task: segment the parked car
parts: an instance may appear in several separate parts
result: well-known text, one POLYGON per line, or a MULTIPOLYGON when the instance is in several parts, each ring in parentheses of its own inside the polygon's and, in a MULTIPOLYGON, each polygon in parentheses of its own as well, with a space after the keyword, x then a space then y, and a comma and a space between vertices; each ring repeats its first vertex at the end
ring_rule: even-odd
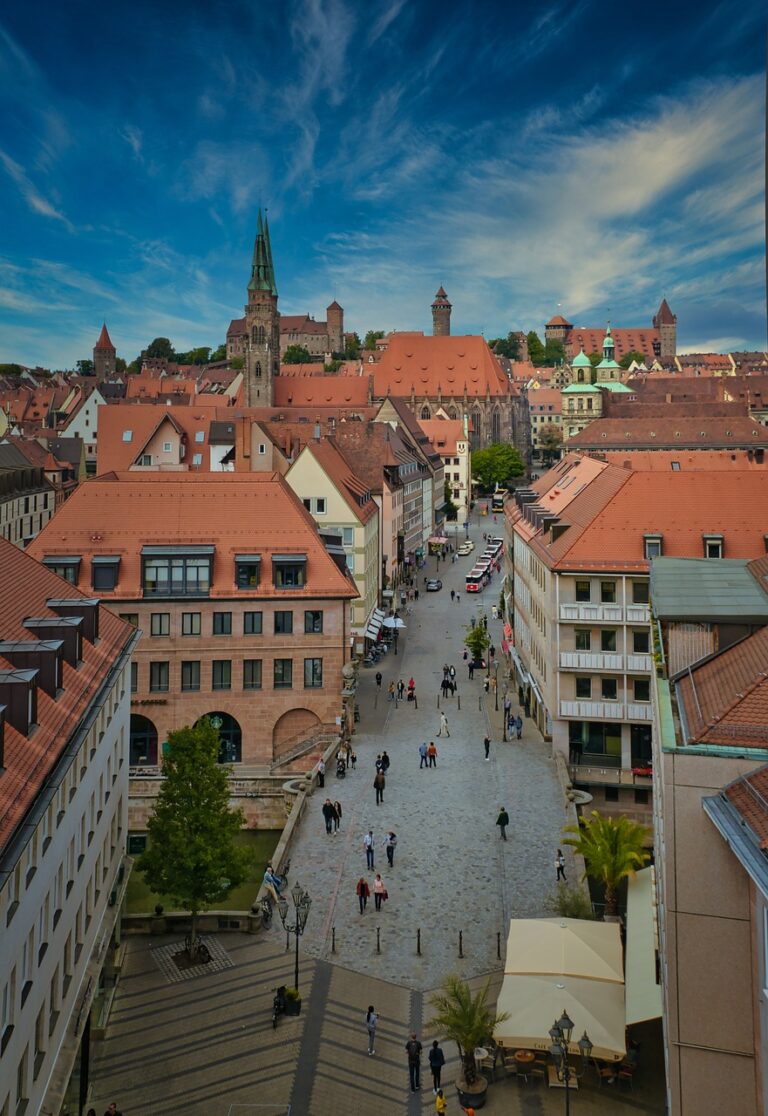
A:
POLYGON ((471 553, 474 549, 474 544, 471 540, 467 540, 460 545, 457 551, 458 555, 467 555, 471 553))
POLYGON ((442 580, 435 578, 427 580, 426 591, 429 592, 434 592, 438 591, 442 589, 442 580))

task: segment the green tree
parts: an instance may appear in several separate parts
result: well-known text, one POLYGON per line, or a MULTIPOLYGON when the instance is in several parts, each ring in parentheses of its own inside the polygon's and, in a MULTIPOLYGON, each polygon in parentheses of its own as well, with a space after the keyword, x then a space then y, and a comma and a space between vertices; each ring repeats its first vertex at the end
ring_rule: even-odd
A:
POLYGON ((631 877, 646 864, 650 857, 650 853, 644 844, 650 834, 649 828, 631 820, 623 815, 616 818, 602 816, 598 811, 591 811, 590 820, 581 815, 578 825, 565 827, 563 832, 575 835, 565 838, 563 843, 572 847, 585 859, 585 875, 603 884, 605 888, 605 914, 612 916, 618 914, 618 887, 623 879, 631 877))
POLYGON ((525 470, 524 464, 517 450, 509 444, 497 443, 473 452, 471 461, 473 479, 478 482, 482 490, 490 491, 497 485, 507 488, 514 479, 522 475, 525 470))
POLYGON ((222 344, 212 351, 209 358, 211 363, 218 362, 226 360, 227 352, 226 344, 222 344))
POLYGON ((284 364, 297 364, 310 363, 312 358, 308 350, 304 347, 298 344, 294 344, 287 347, 281 359, 284 364))
POLYGON ((343 356, 347 360, 355 360, 359 359, 362 346, 359 334, 355 332, 346 335, 346 344, 343 356))
POLYGON ((603 354, 596 351, 594 351, 587 355, 589 359, 593 368, 597 366, 601 362, 603 358, 603 354))
POLYGON ((514 361, 518 360, 520 355, 520 343, 519 336, 510 330, 506 338, 500 338, 489 341, 489 345, 496 354, 514 361))
POLYGON ((562 340, 557 339, 548 339, 544 348, 544 364, 551 365, 562 364, 565 359, 565 354, 562 340))
POLYGON ((168 896, 191 915, 191 939, 196 942, 197 915, 223 899, 247 878, 250 866, 250 853, 234 841, 244 822, 243 812, 229 809, 229 770, 218 762, 220 743, 219 734, 207 717, 193 727, 187 726, 170 734, 163 764, 163 779, 157 800, 147 826, 148 844, 137 865, 150 888, 159 894, 168 896))
POLYGON ((140 374, 142 361, 141 357, 137 357, 126 366, 126 373, 129 375, 140 374))
POLYGON ((448 521, 455 522, 458 516, 458 508, 452 499, 452 492, 450 484, 447 479, 444 483, 444 508, 445 516, 448 521))
POLYGON ((538 335, 535 331, 530 331, 527 336, 527 340, 529 360, 536 366, 540 366, 546 364, 546 353, 545 348, 538 335))
POLYGON ((562 430, 556 423, 547 423, 539 431, 539 445, 543 458, 550 461, 556 458, 562 446, 563 442, 562 430))
POLYGON ((241 356, 236 356, 230 361, 230 365, 231 369, 236 370, 242 370, 245 365, 245 359, 241 356))
POLYGON ((115 357, 115 369, 117 373, 125 373, 127 369, 127 363, 125 359, 120 357, 115 357))
POLYGON ((185 352, 175 354, 175 360, 181 364, 188 364, 201 365, 209 363, 211 351, 209 347, 198 347, 185 352))
POLYGON ((0 375, 16 376, 21 374, 23 370, 22 365, 15 363, 0 363, 0 375))
POLYGON ((157 337, 147 347, 142 354, 145 358, 158 359, 165 359, 172 362, 175 358, 175 355, 173 347, 169 339, 164 337, 157 337))
POLYGON ((490 645, 491 640, 490 636, 482 625, 478 624, 474 625, 467 625, 465 628, 466 634, 464 642, 472 657, 472 660, 478 662, 482 660, 485 652, 490 645))
POLYGON ((431 996, 431 1005, 434 1011, 431 1025, 436 1034, 444 1034, 457 1045, 460 1058, 462 1080, 458 1083, 461 1090, 471 1092, 478 1078, 475 1050, 493 1037, 494 1029, 508 1018, 508 1014, 495 1012, 488 1003, 489 981, 474 995, 466 982, 456 975, 449 975, 441 991, 431 996))
POLYGON ((645 363, 645 355, 639 351, 633 350, 624 354, 618 362, 621 368, 628 369, 633 362, 637 362, 639 364, 645 363))
POLYGON ((385 335, 384 331, 380 331, 369 330, 366 334, 363 343, 363 348, 366 350, 376 350, 376 341, 384 337, 385 335))
POLYGON ((79 374, 85 376, 93 375, 94 371, 94 363, 92 359, 81 359, 76 362, 76 367, 79 374))

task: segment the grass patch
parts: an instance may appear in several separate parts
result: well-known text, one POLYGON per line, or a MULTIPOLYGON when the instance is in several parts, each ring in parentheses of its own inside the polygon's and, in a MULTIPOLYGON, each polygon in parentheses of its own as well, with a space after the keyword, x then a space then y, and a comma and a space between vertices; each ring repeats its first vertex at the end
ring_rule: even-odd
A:
MULTIPOLYGON (((261 884, 265 868, 272 856, 281 836, 281 830, 247 830, 238 835, 237 842, 250 848, 253 860, 253 866, 249 879, 239 887, 233 890, 227 898, 217 905, 216 909, 235 911, 249 910, 261 884)), ((151 914, 158 903, 168 910, 177 909, 173 900, 165 896, 160 896, 150 890, 146 883, 142 874, 134 867, 128 882, 126 909, 128 914, 151 914)))

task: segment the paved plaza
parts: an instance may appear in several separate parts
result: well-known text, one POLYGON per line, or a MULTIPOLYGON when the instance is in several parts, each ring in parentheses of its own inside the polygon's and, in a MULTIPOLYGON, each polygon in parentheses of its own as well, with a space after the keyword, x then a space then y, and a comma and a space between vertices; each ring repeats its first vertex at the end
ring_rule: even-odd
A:
MULTIPOLYGON (((422 576, 435 571, 434 557, 420 576, 420 599, 413 607, 397 653, 381 660, 382 690, 376 690, 374 669, 361 670, 356 770, 340 781, 329 770, 325 790, 316 789, 293 843, 290 882, 298 881, 312 893, 312 907, 301 949, 302 1016, 270 1024, 274 986, 293 982, 293 959, 278 921, 258 937, 229 933, 220 939, 233 968, 169 985, 152 953, 169 939, 131 938, 107 1034, 93 1065, 94 1095, 97 1114, 114 1098, 125 1116, 155 1116, 172 1111, 208 1116, 407 1116, 435 1111, 424 1059, 424 1091, 409 1093, 404 1045, 411 1028, 431 1042, 429 996, 448 972, 458 972, 477 987, 490 975, 493 997, 499 985, 508 919, 547 915, 555 888, 553 860, 564 826, 576 816, 566 811, 549 748, 527 719, 521 742, 501 743, 501 718, 479 672, 470 683, 463 657, 464 626, 486 611, 493 643, 501 650, 501 622, 491 620, 491 607, 498 602, 499 577, 479 599, 465 596, 463 578, 471 558, 439 563, 443 591, 425 595, 422 576), (373 890, 374 873, 366 870, 363 835, 374 829, 377 865, 390 895, 381 912, 359 913, 355 885, 362 874, 373 890), (440 704, 448 715, 450 738, 439 737, 438 693, 444 662, 456 666, 459 694, 440 704), (375 756, 385 748, 391 758, 383 804, 376 806, 373 784, 375 756), (387 701, 389 680, 416 680, 418 705, 387 701), (327 836, 320 808, 326 796, 343 804, 340 834, 327 836), (375 1057, 367 1057, 364 1016, 370 1002, 380 1015, 375 1057), (422 740, 438 744, 437 767, 420 770, 418 746, 422 740), (399 835, 393 870, 388 868, 381 840, 389 828, 399 835), (494 821, 502 804, 510 813, 509 841, 502 843, 494 821), (483 736, 492 736, 490 761, 484 759, 483 736), (450 588, 460 589, 461 603, 451 605, 450 588)), ((663 1112, 659 1051, 647 1049, 648 1069, 632 1094, 583 1087, 573 1104, 574 1114, 663 1112)), ((485 1111, 510 1116, 549 1116, 563 1111, 562 1091, 503 1079, 490 1087, 485 1111)), ((455 1045, 443 1043, 449 1113, 460 1113, 453 1086, 458 1061, 455 1045)), ((578 877, 570 853, 566 852, 569 883, 578 877)), ((500 707, 504 677, 500 668, 500 707)))

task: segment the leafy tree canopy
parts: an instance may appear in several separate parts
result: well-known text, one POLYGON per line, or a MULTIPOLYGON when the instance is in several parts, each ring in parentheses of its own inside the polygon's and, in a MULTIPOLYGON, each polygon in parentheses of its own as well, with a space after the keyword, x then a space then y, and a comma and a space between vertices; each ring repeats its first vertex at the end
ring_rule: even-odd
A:
POLYGON ((84 376, 88 376, 94 374, 94 363, 92 359, 84 359, 76 361, 76 365, 77 371, 84 376))
POLYGON ((127 363, 125 359, 120 357, 115 357, 115 368, 116 372, 121 373, 125 373, 127 369, 127 363))
POLYGON ((183 909, 191 911, 193 939, 197 914, 223 899, 247 878, 250 865, 250 852, 235 842, 244 820, 242 812, 229 809, 229 769, 218 763, 220 744, 219 734, 207 717, 193 727, 187 726, 170 734, 163 769, 164 778, 147 828, 149 845, 137 864, 151 890, 170 897, 183 909))
POLYGON ((541 428, 539 432, 539 444, 544 456, 551 458, 555 456, 561 447, 563 442, 563 437, 561 428, 556 423, 548 423, 541 428))
POLYGON ((455 522, 458 515, 458 508, 451 498, 451 487, 447 479, 444 483, 444 505, 445 516, 448 521, 455 522))
POLYGON ((645 354, 633 350, 624 354, 618 362, 621 368, 626 369, 634 362, 640 364, 645 362, 645 354))
POLYGON ((540 366, 545 364, 546 358, 545 348, 538 335, 535 331, 530 331, 527 336, 529 360, 536 366, 540 366))
POLYGON ((227 353, 226 344, 222 344, 212 351, 210 355, 210 362, 218 362, 226 359, 227 353))
POLYGON ((594 351, 587 355, 593 367, 595 367, 601 362, 603 358, 603 354, 599 352, 594 351))
POLYGON ((644 844, 650 832, 648 828, 622 815, 617 818, 603 816, 597 811, 592 811, 589 819, 581 815, 578 826, 566 826, 562 832, 575 835, 565 838, 563 843, 572 847, 583 856, 585 863, 585 875, 603 884, 605 888, 605 915, 614 915, 618 913, 618 887, 624 878, 631 877, 646 864, 650 857, 650 853, 644 844))
POLYGON ((478 661, 482 660, 486 650, 490 645, 491 640, 490 636, 482 625, 478 624, 476 625, 468 625, 465 629, 467 633, 465 637, 464 642, 471 654, 474 661, 478 661))
POLYGON ((308 350, 303 346, 296 344, 288 346, 281 359, 284 364, 300 364, 312 362, 312 358, 308 350))
POLYGON ((185 352, 175 353, 175 360, 181 364, 190 364, 201 365, 209 363, 211 351, 209 347, 198 347, 185 352))
POLYGON ((0 375, 20 375, 23 371, 22 366, 16 363, 0 363, 0 375))
POLYGON ((514 361, 519 359, 520 355, 520 343, 519 338, 516 333, 510 331, 506 338, 499 338, 489 341, 489 346, 499 355, 514 361))
POLYGON ((472 453, 472 476, 479 484, 482 490, 487 491, 494 489, 496 485, 506 488, 517 477, 521 476, 525 470, 524 464, 517 450, 509 444, 497 443, 472 453))
POLYGON ((144 351, 142 355, 146 358, 153 359, 165 359, 171 361, 175 359, 175 353, 172 345, 169 339, 164 337, 159 337, 154 339, 144 351))
POLYGON ((385 335, 384 331, 369 330, 366 334, 363 343, 363 348, 366 350, 376 350, 376 341, 384 337, 385 335))
POLYGON ((546 342, 544 349, 544 364, 551 365, 562 364, 566 358, 562 341, 558 339, 551 339, 546 342))
POLYGON ((245 363, 243 356, 238 357, 234 357, 230 362, 230 367, 234 370, 243 370, 245 363))
POLYGON ((359 358, 362 346, 359 335, 356 332, 351 334, 347 334, 345 350, 343 355, 345 360, 356 360, 359 358))

